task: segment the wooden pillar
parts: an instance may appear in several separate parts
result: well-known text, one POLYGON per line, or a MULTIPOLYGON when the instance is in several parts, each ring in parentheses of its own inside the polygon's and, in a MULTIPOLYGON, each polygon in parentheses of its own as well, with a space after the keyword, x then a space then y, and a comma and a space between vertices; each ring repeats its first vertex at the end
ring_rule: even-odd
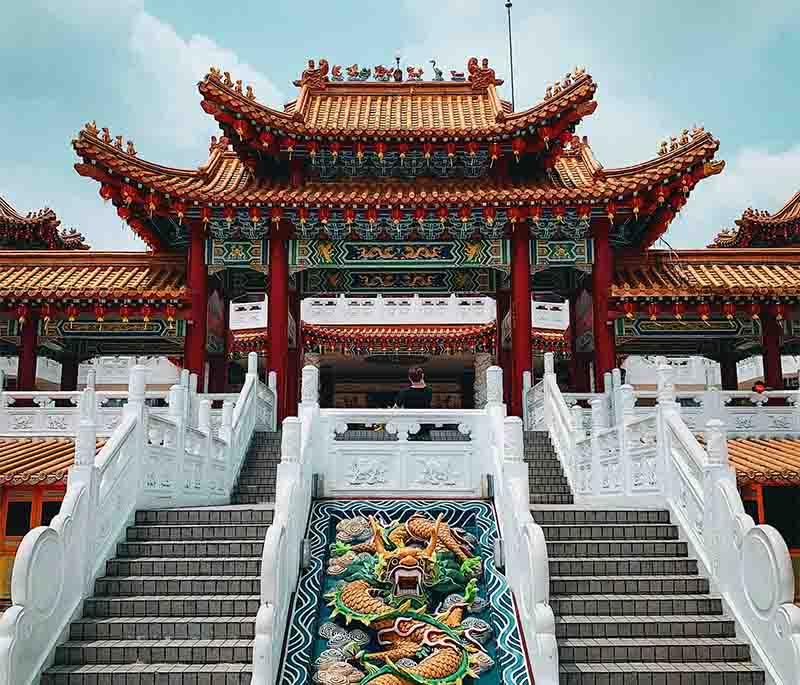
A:
POLYGON ((38 321, 36 316, 31 314, 22 326, 20 334, 20 346, 18 351, 17 390, 31 391, 35 390, 37 363, 38 321))
POLYGON ((781 354, 781 337, 782 333, 781 324, 772 313, 763 313, 762 318, 762 357, 764 373, 764 382, 769 389, 778 390, 783 390, 783 378, 781 354))
POLYGON ((269 340, 266 370, 276 372, 277 379, 277 412, 279 426, 287 414, 288 376, 288 252, 284 232, 278 228, 269 239, 269 281, 268 324, 269 340))
POLYGON ((732 344, 726 344, 722 343, 719 361, 720 366, 721 386, 722 389, 732 391, 738 390, 738 384, 737 363, 732 344))
POLYGON ((206 360, 207 330, 208 278, 205 260, 205 239, 203 225, 199 222, 192 222, 191 228, 187 270, 191 301, 191 324, 188 328, 184 348, 184 367, 198 376, 198 388, 202 388, 206 360))
POLYGON ((531 371, 531 321, 530 256, 530 242, 527 223, 516 227, 512 235, 511 256, 511 266, 512 288, 511 297, 512 327, 512 350, 511 393, 509 415, 521 417, 523 412, 522 397, 524 371, 531 371))
POLYGON ((613 259, 609 239, 609 222, 605 219, 594 224, 593 229, 595 257, 592 274, 593 326, 595 358, 594 362, 595 384, 596 389, 602 389, 604 374, 611 371, 615 365, 615 341, 613 327, 613 321, 609 322, 609 294, 613 276, 613 259))
POLYGON ((78 383, 78 373, 80 361, 77 357, 67 357, 61 360, 61 368, 60 391, 76 391, 78 383))

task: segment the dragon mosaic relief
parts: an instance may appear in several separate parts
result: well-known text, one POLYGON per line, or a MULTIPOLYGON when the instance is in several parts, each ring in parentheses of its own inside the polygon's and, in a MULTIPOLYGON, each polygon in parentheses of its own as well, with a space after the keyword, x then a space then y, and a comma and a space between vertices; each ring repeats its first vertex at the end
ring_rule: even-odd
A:
POLYGON ((335 541, 330 547, 325 576, 325 600, 330 614, 318 629, 318 636, 325 644, 315 663, 313 681, 322 685, 357 684, 388 685, 459 685, 465 680, 476 680, 495 667, 492 655, 493 630, 491 624, 481 616, 490 604, 477 593, 484 570, 477 539, 464 529, 449 525, 441 514, 435 519, 427 513, 413 513, 384 525, 374 516, 357 515, 342 519, 336 525, 335 541))

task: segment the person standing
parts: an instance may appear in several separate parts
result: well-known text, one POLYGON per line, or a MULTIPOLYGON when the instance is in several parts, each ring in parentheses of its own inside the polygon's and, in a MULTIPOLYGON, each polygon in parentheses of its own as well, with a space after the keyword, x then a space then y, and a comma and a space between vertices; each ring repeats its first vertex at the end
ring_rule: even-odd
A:
POLYGON ((432 402, 432 389, 425 382, 423 369, 419 367, 413 367, 408 370, 409 387, 404 389, 398 393, 396 400, 396 406, 400 408, 409 409, 429 409, 432 402))

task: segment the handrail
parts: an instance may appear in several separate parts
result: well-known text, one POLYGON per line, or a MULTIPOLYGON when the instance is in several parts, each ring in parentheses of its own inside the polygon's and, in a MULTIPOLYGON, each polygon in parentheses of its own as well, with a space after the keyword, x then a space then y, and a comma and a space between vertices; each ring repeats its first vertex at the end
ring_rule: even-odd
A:
MULTIPOLYGON (((15 685, 34 682, 92 590, 94 583, 130 524, 137 508, 210 505, 227 503, 254 431, 260 425, 275 429, 262 419, 270 415, 257 396, 257 357, 253 352, 248 359, 248 377, 237 405, 237 422, 234 426, 234 403, 225 400, 218 437, 211 429, 211 400, 201 398, 197 403, 197 426, 189 425, 192 414, 187 408, 196 398, 190 378, 169 390, 169 413, 165 417, 148 408, 145 386, 146 367, 138 366, 131 368, 129 386, 118 424, 101 450, 96 452, 97 422, 103 420, 103 412, 93 387, 81 392, 75 434, 75 463, 69 470, 67 489, 58 515, 49 526, 36 527, 23 538, 15 562, 11 582, 12 606, 0 617, 0 685, 15 685)), ((263 391, 274 407, 274 392, 268 387, 263 391)))

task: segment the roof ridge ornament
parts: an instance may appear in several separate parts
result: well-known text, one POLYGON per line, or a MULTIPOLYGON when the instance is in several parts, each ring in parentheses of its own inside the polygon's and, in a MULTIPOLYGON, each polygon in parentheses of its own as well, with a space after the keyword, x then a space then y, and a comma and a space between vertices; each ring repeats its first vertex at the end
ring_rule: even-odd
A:
POLYGON ((473 90, 481 90, 485 89, 490 85, 498 86, 502 85, 504 81, 496 77, 495 70, 489 67, 489 63, 488 58, 483 57, 480 63, 476 57, 471 57, 467 64, 467 70, 470 74, 468 79, 472 86, 473 90))
POLYGON ((585 67, 581 67, 575 66, 572 72, 568 72, 565 76, 563 80, 559 80, 548 86, 546 88, 544 96, 544 100, 548 100, 574 85, 579 80, 587 73, 585 67))
POLYGON ((686 127, 682 130, 679 136, 672 136, 662 141, 659 146, 657 155, 662 156, 680 149, 687 146, 707 134, 704 127, 695 125, 690 132, 686 127))
POLYGON ((328 75, 329 71, 329 63, 325 58, 319 58, 317 67, 313 59, 308 60, 308 66, 302 73, 300 79, 293 82, 295 86, 301 87, 304 86, 323 89, 326 87, 329 81, 328 75))

